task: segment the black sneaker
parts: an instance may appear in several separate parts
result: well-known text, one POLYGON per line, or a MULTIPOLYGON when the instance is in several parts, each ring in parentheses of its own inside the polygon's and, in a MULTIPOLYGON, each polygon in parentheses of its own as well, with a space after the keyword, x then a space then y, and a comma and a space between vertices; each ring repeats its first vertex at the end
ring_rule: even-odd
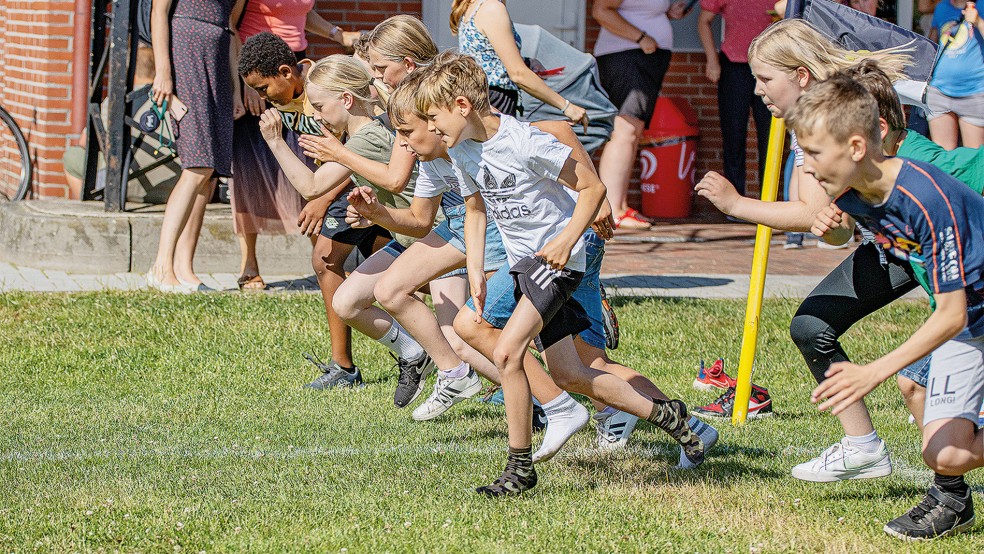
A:
POLYGON ((975 525, 975 517, 971 493, 969 489, 964 497, 958 497, 943 491, 934 485, 929 488, 925 498, 908 512, 886 524, 883 529, 888 534, 906 541, 930 540, 969 530, 975 525))
POLYGON ((397 407, 402 408, 408 405, 416 399, 424 388, 427 379, 437 367, 427 353, 415 360, 407 360, 403 358, 396 358, 399 370, 398 384, 394 396, 394 403, 397 407))
POLYGON ((615 313, 608 299, 604 285, 602 283, 600 287, 603 321, 604 331, 605 329, 606 345, 607 349, 612 350, 617 349, 619 344, 619 324, 615 313))
POLYGON ((337 362, 333 361, 329 364, 324 363, 314 355, 309 353, 304 353, 304 357, 322 371, 322 375, 304 387, 316 390, 324 390, 334 388, 339 388, 363 386, 363 381, 360 370, 357 366, 350 369, 342 368, 337 362))

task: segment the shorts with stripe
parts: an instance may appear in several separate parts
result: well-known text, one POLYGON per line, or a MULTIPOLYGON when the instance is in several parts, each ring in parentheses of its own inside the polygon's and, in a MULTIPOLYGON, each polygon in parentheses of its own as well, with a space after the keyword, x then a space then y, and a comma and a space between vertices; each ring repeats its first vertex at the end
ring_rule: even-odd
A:
POLYGON ((576 335, 590 326, 590 321, 582 306, 571 297, 585 274, 570 269, 554 270, 541 259, 528 255, 520 260, 508 270, 515 283, 514 293, 517 304, 523 296, 528 298, 543 320, 543 327, 535 341, 538 349, 542 351, 566 337, 576 335))

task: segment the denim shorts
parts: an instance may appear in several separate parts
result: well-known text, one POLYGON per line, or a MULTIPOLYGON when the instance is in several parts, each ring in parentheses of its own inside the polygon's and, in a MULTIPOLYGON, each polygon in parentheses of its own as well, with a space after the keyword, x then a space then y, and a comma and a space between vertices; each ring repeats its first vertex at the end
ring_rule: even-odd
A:
MULTIPOLYGON (((606 344, 600 292, 600 272, 604 254, 604 242, 592 229, 588 229, 583 236, 586 252, 586 270, 578 287, 571 296, 583 307, 590 321, 590 327, 578 334, 588 345, 598 348, 605 349, 606 344)), ((494 327, 502 329, 515 309, 517 303, 514 294, 514 280, 509 272, 509 267, 505 265, 487 280, 485 304, 482 317, 494 327)), ((471 310, 475 309, 470 297, 466 304, 471 310)))
MULTIPOLYGON (((433 229, 437 235, 463 253, 465 253, 464 228, 465 207, 464 204, 443 210, 447 218, 433 229)), ((497 225, 491 219, 486 226, 485 253, 485 271, 489 272, 497 270, 506 264, 506 254, 497 225)))
POLYGON ((904 377, 913 381, 922 387, 926 387, 928 379, 932 355, 930 355, 918 360, 899 371, 898 376, 904 377))
POLYGON ((399 257, 407 248, 395 240, 390 240, 381 250, 386 252, 395 258, 399 257))

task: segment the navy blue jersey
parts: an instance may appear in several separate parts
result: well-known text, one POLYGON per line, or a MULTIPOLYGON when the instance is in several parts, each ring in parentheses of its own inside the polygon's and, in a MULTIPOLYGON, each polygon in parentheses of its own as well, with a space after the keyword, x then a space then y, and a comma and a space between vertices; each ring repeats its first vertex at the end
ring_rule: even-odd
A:
MULTIPOLYGON (((876 242, 892 255, 926 269, 928 291, 930 295, 964 289, 967 294, 969 309, 984 305, 984 227, 984 198, 959 181, 931 164, 900 158, 904 163, 895 185, 886 202, 876 207, 866 203, 854 189, 849 189, 836 200, 837 207, 850 214, 874 233, 876 242)), ((973 336, 984 336, 984 318, 979 317, 983 310, 973 309, 968 312, 976 319, 967 321, 973 336)))

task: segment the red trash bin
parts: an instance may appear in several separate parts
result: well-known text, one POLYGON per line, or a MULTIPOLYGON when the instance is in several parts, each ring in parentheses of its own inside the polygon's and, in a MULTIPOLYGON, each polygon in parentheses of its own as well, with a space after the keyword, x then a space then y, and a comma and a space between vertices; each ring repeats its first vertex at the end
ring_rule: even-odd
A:
POLYGON ((641 188, 641 211, 645 216, 655 218, 687 218, 691 212, 695 174, 695 163, 698 131, 696 111, 682 98, 659 97, 648 129, 644 131, 640 142, 641 188))

